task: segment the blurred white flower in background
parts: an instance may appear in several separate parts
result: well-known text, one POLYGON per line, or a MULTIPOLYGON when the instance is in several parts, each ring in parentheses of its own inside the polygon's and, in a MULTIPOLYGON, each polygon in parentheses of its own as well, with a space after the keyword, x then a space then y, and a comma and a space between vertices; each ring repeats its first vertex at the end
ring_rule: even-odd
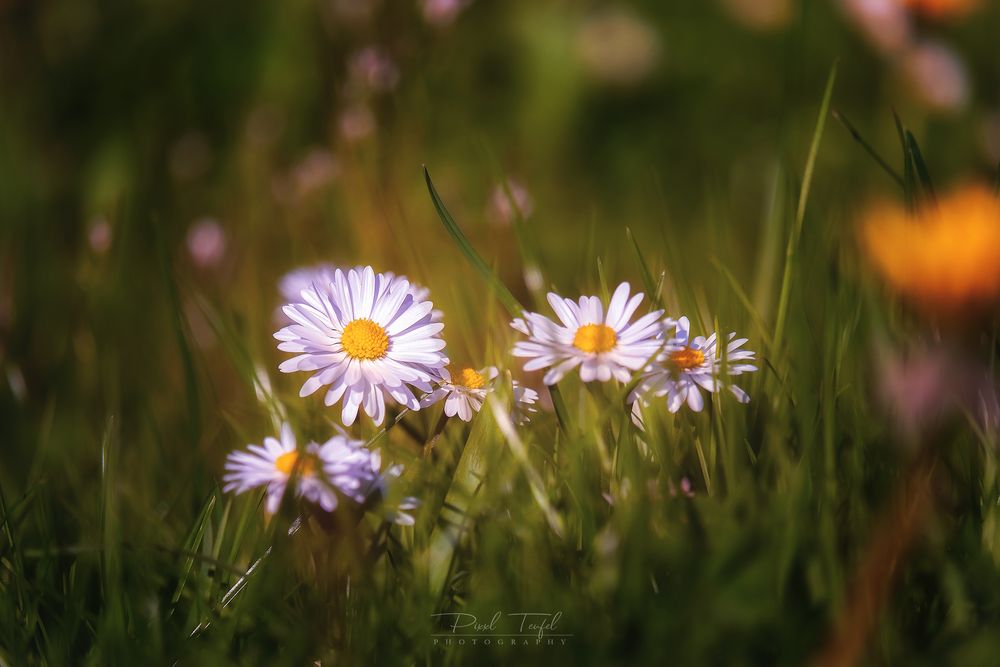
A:
POLYGON ((913 95, 932 110, 946 113, 959 111, 967 105, 970 95, 970 83, 964 63, 954 51, 942 44, 934 42, 924 42, 914 46, 903 54, 900 66, 903 77, 913 95))
POLYGON ((866 39, 879 51, 886 54, 893 54, 903 51, 912 41, 912 29, 910 16, 899 0, 840 0, 840 4, 847 17, 861 32, 866 39))
POLYGON ((97 216, 91 223, 88 230, 88 243, 91 249, 95 254, 102 255, 106 253, 110 248, 113 238, 112 228, 107 218, 103 216, 97 216))
POLYGON ((213 218, 207 217, 196 220, 189 229, 186 241, 189 254, 196 265, 201 268, 211 268, 216 266, 221 262, 225 255, 227 247, 227 239, 226 234, 219 222, 213 218))
POLYGON ((465 8, 471 0, 420 0, 420 6, 421 12, 424 19, 428 24, 437 27, 447 27, 454 23, 458 16, 465 8))
POLYGON ((368 46, 354 53, 349 59, 348 68, 352 83, 364 90, 377 93, 384 93, 393 90, 399 82, 400 76, 399 69, 393 60, 385 50, 377 46, 368 46))
POLYGON ((327 0, 326 4, 335 20, 353 24, 359 24, 364 23, 370 20, 378 3, 374 0, 327 0))
POLYGON ((507 178, 505 183, 498 183, 493 189, 488 200, 487 211, 487 217, 490 221, 499 226, 509 226, 519 215, 523 219, 529 218, 534 211, 534 200, 527 188, 520 182, 512 178, 507 178))
POLYGON ((721 0, 722 7, 733 20, 750 29, 761 31, 772 31, 781 29, 787 26, 794 16, 795 4, 794 0, 721 0))
POLYGON ((348 106, 340 112, 337 121, 339 134, 349 143, 355 143, 365 139, 373 133, 376 123, 374 115, 367 105, 359 103, 348 106))
POLYGON ((340 175, 341 165, 331 151, 325 148, 317 147, 310 150, 291 170, 288 181, 292 194, 299 199, 321 190, 331 183, 340 175))
POLYGON ((630 86, 640 83, 652 73, 659 61, 662 50, 659 36, 653 27, 629 10, 622 8, 602 9, 585 20, 575 34, 575 50, 578 59, 589 74, 602 82, 622 86, 630 86))

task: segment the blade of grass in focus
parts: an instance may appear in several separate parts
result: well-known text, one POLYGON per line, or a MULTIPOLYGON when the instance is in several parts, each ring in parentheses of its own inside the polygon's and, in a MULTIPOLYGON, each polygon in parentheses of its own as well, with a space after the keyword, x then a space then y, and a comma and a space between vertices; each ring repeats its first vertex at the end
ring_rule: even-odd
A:
POLYGON ((902 188, 904 185, 903 177, 894 169, 887 162, 871 145, 849 121, 843 114, 836 110, 832 110, 831 113, 836 120, 842 124, 852 137, 875 161, 882 169, 889 176, 902 188))
POLYGON ((659 293, 660 284, 654 281, 652 274, 640 248, 638 242, 630 228, 626 226, 626 236, 635 254, 644 288, 653 308, 658 309, 663 308, 661 295, 659 293))
POLYGON ((784 260, 784 271, 779 295, 779 299, 773 338, 774 344, 773 350, 776 354, 781 352, 784 339, 787 314, 792 284, 793 266, 805 215, 816 160, 832 98, 837 71, 836 62, 831 69, 826 85, 806 163, 801 189, 792 228, 789 233, 784 260))
POLYGON ((522 306, 494 272, 473 247, 452 217, 434 187, 429 171, 424 167, 424 175, 426 184, 436 211, 446 230, 469 262, 482 276, 512 317, 520 317, 523 310, 522 306))

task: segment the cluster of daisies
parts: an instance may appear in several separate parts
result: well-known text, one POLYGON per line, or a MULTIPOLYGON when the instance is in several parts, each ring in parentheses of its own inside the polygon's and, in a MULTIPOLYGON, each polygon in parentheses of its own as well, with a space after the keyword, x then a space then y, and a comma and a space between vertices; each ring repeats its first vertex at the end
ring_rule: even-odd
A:
POLYGON ((642 409, 656 399, 665 399, 668 411, 675 413, 686 404, 692 411, 701 411, 704 405, 702 390, 715 393, 726 386, 741 403, 749 402, 748 394, 736 385, 722 382, 724 377, 756 371, 754 352, 742 348, 748 339, 730 333, 722 355, 717 335, 690 337, 690 319, 664 317, 664 310, 655 310, 632 320, 644 297, 640 292, 630 296, 629 283, 620 283, 605 310, 603 302, 597 296, 581 296, 577 302, 549 292, 548 302, 559 321, 531 311, 511 322, 511 327, 529 338, 514 345, 513 356, 529 359, 523 367, 527 371, 547 369, 543 379, 546 385, 556 384, 569 372, 578 367, 583 382, 616 380, 628 384, 638 375, 638 381, 628 397, 634 420, 642 426, 642 409))
MULTIPOLYGON (((429 290, 392 273, 376 273, 370 266, 344 269, 324 265, 296 270, 283 278, 279 287, 286 302, 280 315, 286 325, 274 334, 280 350, 294 355, 278 367, 284 373, 309 372, 299 394, 303 398, 323 389, 326 406, 340 405, 342 424, 350 427, 362 411, 378 426, 385 422, 388 403, 414 411, 442 402, 445 416, 471 421, 500 380, 497 367, 451 366, 445 350, 442 316, 429 299, 429 290)), ((526 312, 510 326, 528 338, 515 344, 513 356, 527 359, 524 371, 545 371, 543 383, 551 386, 578 367, 581 381, 636 383, 627 400, 633 405, 633 418, 641 427, 642 409, 662 398, 671 413, 685 405, 697 412, 704 407, 702 391, 715 392, 727 387, 741 403, 750 400, 746 392, 722 378, 755 371, 754 352, 742 349, 747 340, 730 333, 726 345, 720 346, 716 335, 691 337, 688 318, 668 319, 660 309, 633 319, 644 295, 630 293, 628 282, 618 285, 607 306, 596 296, 581 296, 577 302, 551 293, 547 299, 559 322, 538 313, 526 312)), ((263 445, 232 453, 226 463, 225 489, 240 492, 266 487, 266 511, 275 512, 293 479, 295 495, 329 512, 336 508, 341 497, 363 506, 384 493, 385 478, 399 474, 399 468, 380 473, 380 455, 340 430, 330 441, 298 448, 290 427, 283 425, 280 440, 268 437, 263 445)), ((523 425, 537 409, 538 392, 513 380, 512 421, 523 425)))

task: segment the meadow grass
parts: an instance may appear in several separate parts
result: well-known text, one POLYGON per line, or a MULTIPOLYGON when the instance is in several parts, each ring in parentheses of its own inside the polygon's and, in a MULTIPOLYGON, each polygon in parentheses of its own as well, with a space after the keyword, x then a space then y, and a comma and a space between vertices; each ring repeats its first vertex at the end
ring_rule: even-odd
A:
MULTIPOLYGON (((532 220, 518 215, 509 228, 486 228, 463 185, 504 177, 490 149, 476 150, 472 177, 460 165, 426 161, 400 130, 401 155, 390 166, 378 149, 358 149, 340 176, 339 192, 281 217, 259 192, 266 150, 234 141, 222 169, 230 187, 229 215, 240 222, 228 260, 214 273, 199 270, 181 255, 181 236, 170 223, 190 202, 141 191, 129 177, 136 149, 114 143, 92 169, 94 198, 113 191, 115 240, 107 256, 70 251, 41 224, 6 228, 3 273, 12 275, 15 327, 5 342, 0 408, 5 444, 0 476, 0 664, 7 665, 425 665, 550 664, 584 665, 994 665, 1000 650, 1000 485, 994 436, 962 413, 912 442, 880 406, 876 386, 884 350, 935 337, 917 316, 888 297, 863 267, 835 159, 822 166, 824 148, 858 152, 873 178, 898 179, 903 200, 934 198, 929 161, 898 117, 901 158, 884 156, 841 114, 849 133, 834 122, 836 73, 809 80, 809 117, 788 119, 789 156, 775 161, 754 231, 736 234, 731 216, 740 199, 723 188, 695 195, 705 203, 686 232, 673 234, 674 183, 656 173, 641 176, 634 202, 545 204, 544 189, 532 220), (441 407, 391 413, 383 429, 361 420, 353 432, 405 469, 383 504, 418 496, 415 525, 401 526, 345 503, 330 516, 287 497, 276 515, 265 518, 262 493, 224 494, 220 484, 226 453, 275 434, 285 420, 303 437, 326 438, 340 414, 298 394, 301 379, 280 374, 274 339, 278 276, 293 265, 331 258, 419 277, 444 310, 450 357, 503 370, 497 388, 472 424, 441 419, 441 407), (700 333, 739 331, 757 352, 761 371, 743 378, 749 405, 715 392, 702 412, 648 410, 645 431, 632 425, 624 383, 583 383, 573 374, 543 393, 544 408, 524 427, 508 419, 512 379, 526 380, 510 349, 517 336, 507 324, 522 309, 543 310, 545 292, 607 295, 621 279, 646 292, 646 305, 689 316, 700 333), (502 623, 482 634, 532 634, 513 613, 560 614, 541 639, 457 645, 447 621, 460 612, 488 623, 499 610, 502 623), (524 279, 528 269, 542 274, 541 287, 524 279)), ((297 5, 260 49, 285 52, 305 11, 297 5)), ((996 327, 967 345, 994 372, 996 327)), ((2 209, 25 214, 48 194, 37 191, 2 209)), ((411 93, 416 108, 437 103, 430 85, 411 93)), ((20 141, 3 126, 4 146, 20 141)))

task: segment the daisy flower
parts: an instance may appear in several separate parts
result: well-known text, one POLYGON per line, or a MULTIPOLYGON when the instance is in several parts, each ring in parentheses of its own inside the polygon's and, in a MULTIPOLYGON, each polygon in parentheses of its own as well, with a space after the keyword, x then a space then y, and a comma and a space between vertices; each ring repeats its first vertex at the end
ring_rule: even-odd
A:
POLYGON ((490 384, 498 375, 497 367, 490 366, 479 370, 469 367, 454 367, 442 369, 442 377, 437 387, 420 399, 420 407, 426 407, 445 400, 444 413, 449 417, 457 416, 468 423, 481 408, 487 393, 491 389, 490 384))
POLYGON ((538 409, 536 405, 539 399, 539 393, 532 388, 521 385, 518 381, 514 380, 512 384, 513 398, 512 421, 519 425, 523 425, 529 422, 532 414, 537 413, 538 409))
POLYGON ((595 296, 581 296, 578 303, 549 292, 547 300, 562 324, 557 323, 540 314, 528 312, 511 323, 512 328, 529 336, 529 340, 516 343, 512 355, 529 359, 524 366, 525 371, 549 368, 542 381, 547 385, 555 384, 568 372, 579 366, 581 379, 586 383, 594 380, 607 381, 613 377, 622 382, 628 382, 632 372, 641 369, 661 347, 662 325, 660 321, 663 311, 653 311, 629 323, 644 296, 640 292, 629 298, 629 283, 621 283, 615 291, 605 314, 601 300, 595 296))
POLYGON ((277 511, 289 481, 294 475, 296 479, 295 495, 317 504, 326 511, 331 511, 338 506, 337 490, 361 503, 356 490, 370 484, 373 476, 377 477, 379 460, 358 441, 352 441, 342 434, 336 436, 323 445, 312 442, 301 450, 297 448, 295 436, 289 424, 285 423, 281 426, 280 440, 272 437, 265 438, 263 446, 249 445, 247 449, 233 452, 226 459, 224 480, 224 491, 241 493, 261 487, 266 489, 266 511, 272 514, 277 511))
POLYGON ((361 506, 372 496, 383 491, 384 481, 380 473, 381 465, 381 453, 377 450, 367 450, 363 441, 351 439, 346 433, 340 432, 325 443, 320 450, 320 456, 323 466, 323 471, 329 483, 341 493, 361 506))
MULTIPOLYGON (((338 267, 329 263, 321 263, 315 265, 297 268, 285 274, 279 281, 278 287, 281 295, 287 303, 297 303, 302 301, 301 294, 304 289, 317 286, 321 288, 333 282, 335 273, 338 267)), ((409 291, 415 301, 427 301, 430 296, 429 288, 411 281, 409 291)), ((443 319, 443 312, 436 309, 431 311, 433 321, 438 322, 443 319)), ((382 272, 386 280, 392 280, 396 278, 407 280, 406 276, 397 276, 392 272, 382 272)), ((359 272, 363 272, 365 267, 359 266, 353 268, 359 272)))
POLYGON ((274 333, 279 349, 297 355, 278 366, 282 372, 314 372, 299 391, 304 398, 326 385, 325 405, 331 406, 343 400, 342 418, 344 425, 352 425, 360 408, 379 426, 385 419, 385 397, 413 410, 421 407, 410 387, 427 392, 448 360, 442 351, 445 344, 439 335, 444 325, 431 320, 432 302, 414 299, 407 280, 374 272, 370 266, 360 270, 335 270, 333 280, 325 285, 316 284, 301 291, 301 302, 285 305, 283 311, 294 323, 274 333))
MULTIPOLYGON (((641 414, 634 405, 646 405, 646 395, 666 398, 669 412, 675 413, 686 403, 690 409, 696 412, 701 411, 704 405, 701 389, 711 392, 717 391, 724 386, 719 377, 724 374, 734 376, 756 371, 755 352, 741 349, 748 339, 744 338, 737 339, 735 333, 729 333, 724 362, 719 356, 717 335, 713 334, 707 338, 700 336, 690 338, 690 322, 685 316, 677 320, 667 320, 668 328, 673 328, 674 334, 663 346, 663 350, 645 371, 639 384, 630 396, 633 405, 633 421, 637 416, 641 423, 641 414)), ((740 403, 749 403, 749 396, 740 388, 734 385, 727 386, 740 403)))

